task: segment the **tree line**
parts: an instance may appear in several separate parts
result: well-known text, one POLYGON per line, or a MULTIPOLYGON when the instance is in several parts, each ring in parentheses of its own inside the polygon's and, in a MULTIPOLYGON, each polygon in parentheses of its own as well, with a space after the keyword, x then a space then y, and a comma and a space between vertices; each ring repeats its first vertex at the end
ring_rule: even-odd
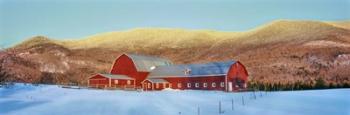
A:
POLYGON ((323 89, 342 88, 350 88, 350 84, 346 82, 334 84, 335 83, 326 83, 326 81, 322 78, 318 78, 315 80, 315 84, 314 82, 303 82, 299 81, 291 83, 280 83, 282 82, 274 83, 270 83, 256 82, 254 81, 248 82, 248 88, 252 90, 269 91, 281 91, 300 90, 304 90, 319 89, 323 89))

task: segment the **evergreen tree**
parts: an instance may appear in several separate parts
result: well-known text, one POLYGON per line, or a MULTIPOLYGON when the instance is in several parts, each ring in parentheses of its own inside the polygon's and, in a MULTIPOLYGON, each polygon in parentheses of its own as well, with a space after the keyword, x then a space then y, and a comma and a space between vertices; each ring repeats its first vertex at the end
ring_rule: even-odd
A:
POLYGON ((349 84, 346 82, 344 83, 343 84, 343 88, 350 88, 349 84))
POLYGON ((334 83, 329 83, 328 89, 329 88, 331 89, 334 88, 336 87, 332 84, 334 83))
POLYGON ((342 87, 341 83, 337 83, 336 87, 338 88, 342 88, 343 86, 342 87))
POLYGON ((321 89, 326 88, 325 83, 325 82, 320 76, 316 81, 315 88, 317 89, 321 89))

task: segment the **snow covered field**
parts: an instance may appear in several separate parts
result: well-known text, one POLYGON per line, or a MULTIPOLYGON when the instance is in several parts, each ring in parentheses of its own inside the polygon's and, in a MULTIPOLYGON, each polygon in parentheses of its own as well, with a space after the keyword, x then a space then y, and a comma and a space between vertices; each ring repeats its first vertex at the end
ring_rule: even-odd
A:
POLYGON ((256 93, 256 100, 252 92, 238 93, 227 93, 215 91, 169 91, 147 92, 120 91, 104 90, 78 89, 67 89, 52 85, 31 86, 31 85, 16 84, 16 86, 8 89, 0 88, 0 115, 68 115, 72 114, 91 115, 164 115, 198 115, 198 107, 200 115, 219 115, 219 101, 221 101, 222 109, 222 115, 311 115, 350 115, 350 89, 319 90, 305 91, 256 93), (234 107, 232 111, 232 98, 234 107), (242 96, 244 99, 244 105, 242 102, 242 96))

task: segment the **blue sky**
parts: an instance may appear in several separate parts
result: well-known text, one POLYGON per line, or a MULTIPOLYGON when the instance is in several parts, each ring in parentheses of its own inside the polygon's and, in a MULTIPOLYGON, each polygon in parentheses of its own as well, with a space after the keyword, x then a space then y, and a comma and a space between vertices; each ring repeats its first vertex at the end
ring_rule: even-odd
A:
POLYGON ((254 0, 114 0, 116 1, 108 0, 107 1, 97 0, 0 0, 0 47, 8 47, 20 42, 33 36, 42 35, 57 39, 78 39, 95 34, 104 32, 126 30, 134 28, 152 27, 171 28, 200 29, 206 29, 224 31, 245 31, 265 23, 278 19, 309 20, 331 21, 350 20, 350 0, 254 0))

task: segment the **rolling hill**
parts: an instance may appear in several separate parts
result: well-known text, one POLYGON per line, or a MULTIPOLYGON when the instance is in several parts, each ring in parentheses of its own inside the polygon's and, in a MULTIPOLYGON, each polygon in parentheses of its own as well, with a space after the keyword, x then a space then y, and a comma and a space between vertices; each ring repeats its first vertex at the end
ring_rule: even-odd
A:
POLYGON ((54 40, 44 36, 37 36, 27 40, 13 47, 1 52, 0 58, 2 63, 1 71, 6 74, 8 80, 31 82, 55 83, 59 84, 71 82, 75 82, 84 85, 88 77, 98 72, 108 72, 113 60, 123 52, 150 55, 168 58, 178 64, 187 63, 198 63, 212 61, 219 61, 233 59, 241 61, 247 68, 252 82, 273 83, 289 84, 299 82, 314 84, 317 79, 322 78, 327 84, 338 85, 342 85, 346 83, 350 83, 350 73, 347 68, 350 68, 350 31, 347 26, 340 26, 332 22, 279 20, 261 26, 249 31, 243 32, 223 32, 208 30, 191 30, 159 28, 143 28, 123 31, 103 33, 91 36, 78 40, 63 40, 65 41, 54 40))

